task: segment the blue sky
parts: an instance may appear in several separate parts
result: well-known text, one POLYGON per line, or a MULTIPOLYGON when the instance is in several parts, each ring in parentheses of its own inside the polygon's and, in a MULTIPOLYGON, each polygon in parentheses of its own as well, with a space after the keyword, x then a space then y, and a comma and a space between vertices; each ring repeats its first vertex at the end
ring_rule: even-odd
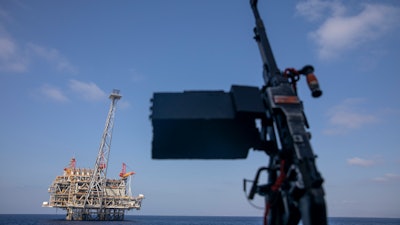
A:
MULTIPOLYGON (((2 106, 0 113, 1 134, 0 139, 0 213, 56 213, 55 209, 41 208, 41 203, 48 200, 47 188, 55 177, 61 174, 71 157, 76 156, 78 167, 93 168, 109 105, 108 95, 114 88, 120 89, 123 96, 117 108, 108 177, 117 177, 123 161, 135 172, 132 189, 135 195, 142 193, 146 196, 141 211, 129 213, 135 215, 229 215, 262 216, 262 211, 254 208, 248 203, 242 190, 242 178, 252 179, 258 167, 267 165, 268 159, 263 153, 251 151, 246 160, 216 161, 187 160, 177 161, 151 159, 151 143, 150 100, 154 92, 193 90, 229 90, 232 84, 261 86, 263 82, 261 62, 257 46, 253 39, 254 20, 248 1, 185 1, 181 0, 161 1, 80 1, 14 0, 0 2, 0 95, 2 106)), ((318 99, 312 99, 303 79, 299 84, 299 95, 303 100, 313 136, 312 144, 318 157, 317 164, 324 177, 329 216, 400 217, 400 160, 399 143, 400 111, 398 66, 400 62, 400 2, 395 0, 301 1, 260 1, 259 6, 278 65, 282 71, 288 67, 300 68, 306 64, 314 65, 324 95, 318 99)), ((261 207, 263 200, 259 198, 253 203, 261 207)))

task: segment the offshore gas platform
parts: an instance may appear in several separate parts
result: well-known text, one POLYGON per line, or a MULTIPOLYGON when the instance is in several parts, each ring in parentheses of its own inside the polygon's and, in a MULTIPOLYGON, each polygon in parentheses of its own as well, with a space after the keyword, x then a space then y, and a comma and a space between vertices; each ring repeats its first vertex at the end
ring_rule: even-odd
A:
POLYGON ((113 125, 117 101, 122 97, 119 93, 119 90, 113 90, 109 97, 111 99, 111 103, 95 164, 94 169, 76 168, 76 159, 72 158, 68 167, 64 168, 64 172, 62 176, 57 176, 50 186, 48 190, 50 194, 50 200, 42 203, 42 207, 49 207, 60 208, 67 211, 66 220, 124 220, 125 211, 133 209, 140 210, 142 201, 145 195, 140 194, 136 197, 132 196, 131 189, 131 178, 134 172, 127 172, 125 163, 122 164, 122 170, 119 175, 120 179, 107 179, 106 174, 107 174, 108 162, 111 144, 113 125))

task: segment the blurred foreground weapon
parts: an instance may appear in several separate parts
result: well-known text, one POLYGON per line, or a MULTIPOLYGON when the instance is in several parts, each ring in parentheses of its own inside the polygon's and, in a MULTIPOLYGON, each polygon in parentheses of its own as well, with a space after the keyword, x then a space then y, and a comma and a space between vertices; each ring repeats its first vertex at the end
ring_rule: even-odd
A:
MULTIPOLYGON (((278 69, 261 19, 257 7, 257 0, 249 1, 256 20, 255 36, 261 55, 264 69, 263 74, 265 83, 262 88, 234 85, 228 93, 221 91, 186 91, 182 93, 155 93, 152 100, 152 113, 151 117, 153 128, 152 159, 229 159, 246 158, 250 148, 263 151, 269 156, 269 165, 258 170, 247 198, 251 200, 257 194, 265 197, 265 205, 264 224, 279 225, 289 225, 298 224, 301 219, 304 225, 327 225, 325 198, 324 200, 323 179, 316 167, 314 154, 309 140, 311 136, 306 130, 309 126, 305 116, 302 103, 298 97, 296 83, 302 75, 306 76, 307 81, 313 97, 318 97, 322 94, 312 66, 308 65, 299 70, 290 68, 282 72, 278 69), (269 180, 264 184, 258 185, 261 172, 266 172, 269 180), (256 121, 260 122, 261 126, 257 128, 256 121)), ((246 192, 246 184, 249 180, 244 180, 244 188, 246 192)))

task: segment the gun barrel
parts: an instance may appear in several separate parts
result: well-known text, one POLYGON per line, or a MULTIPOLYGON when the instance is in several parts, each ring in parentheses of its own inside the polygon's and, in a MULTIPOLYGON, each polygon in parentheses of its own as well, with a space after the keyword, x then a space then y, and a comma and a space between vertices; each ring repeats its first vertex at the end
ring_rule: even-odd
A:
POLYGON ((259 13, 257 6, 257 0, 250 0, 250 4, 256 21, 256 26, 254 29, 255 37, 254 37, 257 42, 263 62, 264 66, 264 79, 266 83, 266 84, 270 83, 272 77, 281 75, 281 73, 277 66, 271 47, 268 39, 264 25, 259 13))

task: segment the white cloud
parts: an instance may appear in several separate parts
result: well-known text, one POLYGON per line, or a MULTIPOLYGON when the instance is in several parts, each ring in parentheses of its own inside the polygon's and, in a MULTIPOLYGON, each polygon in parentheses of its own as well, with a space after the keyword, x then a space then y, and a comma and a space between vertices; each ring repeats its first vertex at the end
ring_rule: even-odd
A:
POLYGON ((296 7, 297 12, 308 20, 312 21, 316 21, 322 19, 327 15, 331 15, 336 16, 342 15, 346 10, 346 9, 340 2, 336 1, 330 1, 310 0, 306 0, 308 1, 303 1, 297 4, 296 7))
MULTIPOLYGON (((68 94, 72 93, 78 95, 79 98, 88 101, 101 101, 107 98, 105 92, 100 89, 95 83, 91 82, 84 82, 76 80, 70 80, 68 84, 68 94)), ((67 102, 71 99, 65 94, 67 91, 63 91, 62 89, 52 85, 48 84, 44 84, 39 88, 37 93, 40 97, 52 100, 58 102, 67 102)), ((129 103, 122 104, 126 107, 129 107, 129 103)))
POLYGON ((385 35, 395 27, 399 26, 398 22, 400 19, 400 8, 382 4, 364 4, 360 5, 362 10, 356 14, 350 15, 345 15, 349 11, 343 2, 337 1, 330 2, 326 1, 311 0, 302 2, 297 5, 298 13, 311 20, 317 20, 325 17, 323 22, 318 29, 310 33, 310 37, 315 41, 318 46, 318 53, 321 59, 328 59, 336 57, 348 50, 353 49, 377 39, 385 35))
POLYGON ((377 162, 373 160, 364 159, 357 157, 352 157, 354 158, 347 159, 347 163, 350 165, 359 166, 367 167, 372 166, 377 164, 377 162))
POLYGON ((40 89, 41 94, 50 99, 54 100, 58 102, 64 102, 68 101, 68 99, 59 88, 53 86, 47 85, 43 85, 40 89))
MULTIPOLYGON (((17 73, 27 72, 35 61, 45 60, 51 67, 54 67, 60 71, 65 72, 76 73, 77 71, 76 67, 71 64, 66 57, 61 54, 57 49, 45 47, 37 44, 31 43, 18 42, 6 29, 5 22, 13 21, 13 18, 4 10, 0 8, 0 72, 4 72, 17 73)), ((20 7, 24 7, 22 4, 20 7)))
POLYGON ((330 127, 324 131, 327 134, 342 134, 346 133, 351 130, 357 129, 365 125, 375 123, 379 121, 378 117, 370 113, 364 111, 360 106, 366 100, 359 98, 350 98, 345 100, 341 103, 333 107, 329 110, 327 114, 329 118, 330 127))
POLYGON ((58 70, 62 72, 76 73, 77 71, 76 67, 71 64, 59 51, 53 48, 47 48, 36 44, 28 43, 25 47, 19 44, 5 31, 0 26, 0 71, 7 72, 18 73, 27 72, 32 63, 39 60, 45 60, 50 66, 54 66, 58 70))
POLYGON ((8 34, 0 25, 0 71, 18 73, 27 71, 28 64, 29 60, 23 55, 19 49, 19 48, 15 42, 8 34))
POLYGON ((48 48, 37 45, 30 43, 24 48, 18 45, 12 38, 5 34, 0 31, 0 71, 18 73, 24 72, 28 71, 30 65, 32 61, 39 60, 44 60, 50 64, 54 66, 60 71, 65 72, 76 73, 77 69, 62 55, 56 49, 48 48))
POLYGON ((32 52, 34 56, 40 59, 43 59, 52 64, 59 70, 61 71, 75 73, 77 72, 77 69, 61 54, 60 54, 58 50, 53 48, 48 48, 38 45, 32 43, 28 43, 28 51, 32 52))
POLYGON ((70 80, 69 84, 69 88, 76 93, 86 100, 91 101, 95 101, 104 100, 106 96, 105 92, 98 87, 95 83, 91 82, 87 83, 75 80, 70 80))
POLYGON ((380 182, 387 182, 400 181, 400 175, 398 174, 390 173, 388 173, 380 177, 376 177, 372 179, 373 181, 380 182))
POLYGON ((343 111, 337 111, 333 113, 332 114, 330 120, 331 123, 335 125, 340 126, 347 129, 353 129, 358 128, 365 124, 370 123, 376 122, 377 118, 376 117, 372 115, 364 114, 357 112, 353 112, 348 109, 340 109, 343 111))

